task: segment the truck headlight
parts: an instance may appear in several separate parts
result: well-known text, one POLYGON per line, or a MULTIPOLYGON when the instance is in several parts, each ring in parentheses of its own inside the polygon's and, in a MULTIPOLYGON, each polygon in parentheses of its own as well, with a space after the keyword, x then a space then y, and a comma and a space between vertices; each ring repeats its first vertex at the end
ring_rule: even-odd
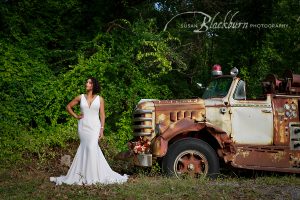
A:
POLYGON ((285 114, 285 116, 289 118, 290 116, 291 118, 291 112, 290 111, 286 111, 285 114))
POLYGON ((297 116, 297 115, 296 111, 292 111, 291 117, 292 116, 294 118, 298 117, 297 116))
POLYGON ((290 110, 290 105, 286 103, 284 106, 284 107, 286 110, 290 110))
POLYGON ((294 110, 298 109, 297 108, 296 104, 294 103, 291 104, 291 109, 294 110))

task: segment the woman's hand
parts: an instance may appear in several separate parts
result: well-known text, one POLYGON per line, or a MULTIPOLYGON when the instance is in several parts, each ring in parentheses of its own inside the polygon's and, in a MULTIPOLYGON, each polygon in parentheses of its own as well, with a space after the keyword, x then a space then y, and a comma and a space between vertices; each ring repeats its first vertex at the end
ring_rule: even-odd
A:
POLYGON ((99 140, 103 138, 104 138, 103 128, 101 128, 100 131, 99 136, 99 140))
POLYGON ((80 115, 76 115, 76 117, 75 118, 80 120, 80 119, 84 118, 84 114, 81 113, 80 115))

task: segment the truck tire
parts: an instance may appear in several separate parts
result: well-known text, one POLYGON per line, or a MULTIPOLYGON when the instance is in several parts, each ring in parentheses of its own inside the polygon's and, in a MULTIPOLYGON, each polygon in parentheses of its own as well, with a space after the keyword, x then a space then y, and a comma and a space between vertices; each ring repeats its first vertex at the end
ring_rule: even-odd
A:
POLYGON ((170 146, 165 157, 163 157, 162 164, 162 169, 164 173, 169 176, 175 176, 179 178, 187 175, 196 178, 203 177, 216 178, 219 173, 219 160, 214 149, 207 143, 199 139, 189 138, 185 138, 187 139, 182 139, 170 145, 170 146))

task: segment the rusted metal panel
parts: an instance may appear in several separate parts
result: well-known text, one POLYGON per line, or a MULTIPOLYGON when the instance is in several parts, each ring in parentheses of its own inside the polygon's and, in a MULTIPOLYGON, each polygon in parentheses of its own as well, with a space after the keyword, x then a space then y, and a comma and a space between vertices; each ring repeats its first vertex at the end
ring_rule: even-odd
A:
POLYGON ((195 104, 191 105, 179 103, 178 104, 174 103, 175 104, 171 104, 163 105, 165 106, 155 104, 156 108, 157 113, 158 112, 162 112, 177 111, 177 112, 182 111, 184 115, 185 110, 197 110, 204 109, 204 104, 195 104), (181 110, 182 109, 184 110, 181 110))
POLYGON ((289 150, 289 147, 285 146, 237 146, 236 149, 237 149, 236 153, 232 158, 231 165, 235 167, 249 169, 263 170, 272 171, 278 171, 287 172, 300 173, 300 151, 293 151, 289 150))
POLYGON ((236 150, 235 146, 232 140, 228 134, 223 130, 218 127, 214 126, 214 125, 207 122, 205 124, 205 130, 207 130, 217 141, 219 145, 219 147, 216 151, 219 157, 224 159, 225 163, 231 162, 234 154, 235 154, 236 150))
POLYGON ((291 167, 298 169, 300 172, 300 152, 299 150, 297 151, 291 151, 290 156, 290 163, 291 167))
POLYGON ((289 124, 293 122, 299 122, 299 114, 298 99, 296 98, 292 98, 274 97, 272 103, 273 103, 274 113, 273 111, 274 118, 274 122, 273 126, 274 132, 274 145, 289 145, 290 139, 290 128, 289 124), (289 117, 287 112, 291 113, 295 112, 297 116, 291 116, 289 117), (292 107, 293 104, 296 108, 292 107))
POLYGON ((168 147, 168 141, 166 141, 163 137, 159 136, 155 139, 155 140, 152 145, 152 153, 154 156, 161 157, 165 155, 167 151, 168 147))
POLYGON ((163 123, 164 125, 168 125, 172 122, 175 122, 184 118, 189 118, 194 119, 198 121, 203 121, 205 113, 204 102, 202 99, 191 99, 189 100, 171 100, 159 101, 155 101, 156 115, 156 123, 163 123))
POLYGON ((166 140, 168 141, 179 133, 194 131, 196 131, 200 130, 205 127, 205 124, 203 123, 195 123, 195 120, 189 119, 190 118, 185 118, 183 119, 172 124, 171 124, 165 132, 163 132, 161 136, 166 140))
POLYGON ((169 100, 160 100, 154 101, 156 107, 160 106, 164 106, 163 107, 167 105, 188 105, 186 106, 191 105, 197 104, 195 105, 202 105, 203 107, 204 103, 204 100, 199 98, 195 98, 197 99, 185 99, 169 100))
MULTIPOLYGON (((193 120, 185 118, 185 119, 179 121, 173 124, 161 135, 157 137, 153 143, 152 147, 152 151, 155 156, 160 157, 164 156, 166 154, 168 147, 168 142, 172 139, 176 137, 178 135, 180 135, 180 139, 181 138, 187 137, 185 135, 191 132, 196 132, 204 129, 209 133, 215 138, 219 145, 220 149, 219 153, 218 151, 220 157, 222 157, 226 155, 232 154, 235 152, 232 140, 229 138, 228 134, 219 128, 212 125, 212 124, 205 122, 195 123, 193 120)), ((198 137, 201 138, 201 134, 199 132, 198 137)))
POLYGON ((172 124, 177 122, 186 118, 188 119, 192 119, 195 121, 204 121, 205 114, 204 101, 201 99, 189 99, 185 100, 172 100, 154 101, 156 111, 155 118, 155 123, 159 125, 161 133, 165 132, 171 125, 172 124))
POLYGON ((285 149, 277 150, 272 149, 269 147, 260 147, 256 146, 258 147, 237 147, 237 150, 235 156, 234 155, 233 165, 237 165, 241 168, 248 166, 270 167, 275 167, 286 168, 290 167, 289 160, 289 154, 285 149))

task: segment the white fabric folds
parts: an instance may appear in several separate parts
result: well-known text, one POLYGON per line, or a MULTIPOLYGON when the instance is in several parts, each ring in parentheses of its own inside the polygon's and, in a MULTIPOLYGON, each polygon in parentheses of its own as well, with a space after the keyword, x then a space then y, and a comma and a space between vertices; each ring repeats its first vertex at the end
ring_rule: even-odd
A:
POLYGON ((104 184, 124 183, 128 180, 128 176, 125 174, 123 176, 112 170, 105 158, 98 144, 98 140, 100 131, 101 124, 99 119, 100 97, 96 96, 89 107, 87 100, 83 94, 81 96, 80 106, 81 112, 84 116, 78 123, 78 132, 80 139, 80 145, 75 156, 71 166, 66 176, 54 177, 50 177, 50 181, 55 182, 57 186, 63 183, 68 184, 81 185, 104 184))

